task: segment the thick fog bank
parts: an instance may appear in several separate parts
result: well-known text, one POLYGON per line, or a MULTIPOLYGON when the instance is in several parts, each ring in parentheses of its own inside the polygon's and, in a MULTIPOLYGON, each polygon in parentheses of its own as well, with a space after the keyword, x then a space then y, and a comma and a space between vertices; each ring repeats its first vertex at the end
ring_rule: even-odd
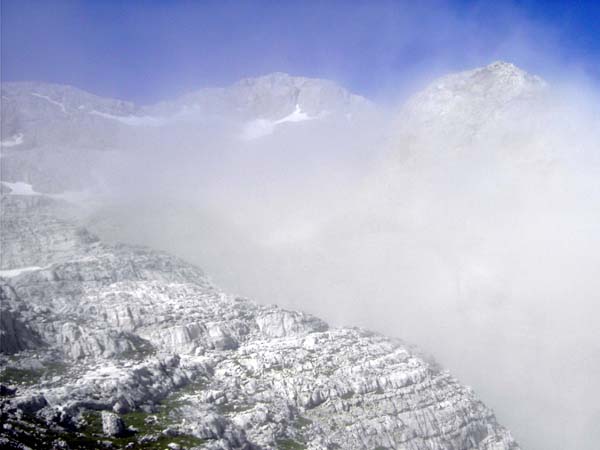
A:
POLYGON ((309 121, 254 140, 243 140, 234 125, 223 123, 203 129, 180 124, 170 128, 144 129, 121 144, 128 150, 119 162, 106 161, 104 205, 89 217, 93 228, 105 236, 169 250, 200 265, 224 288, 266 303, 276 303, 316 313, 334 324, 360 325, 404 339, 425 349, 467 384, 472 384, 526 449, 593 449, 598 441, 600 359, 600 339, 597 328, 600 257, 600 133, 597 96, 579 85, 558 86, 511 72, 508 85, 495 86, 486 76, 505 78, 503 65, 500 74, 477 73, 465 81, 449 79, 412 99, 400 110, 374 112, 358 121, 309 121))

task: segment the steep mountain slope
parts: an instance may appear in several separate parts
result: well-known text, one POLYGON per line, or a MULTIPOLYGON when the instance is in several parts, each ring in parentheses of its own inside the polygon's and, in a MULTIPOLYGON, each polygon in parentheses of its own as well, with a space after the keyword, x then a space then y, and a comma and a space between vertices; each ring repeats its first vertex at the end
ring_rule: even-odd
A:
POLYGON ((198 153, 198 147, 209 141, 214 145, 205 151, 207 159, 217 159, 226 145, 243 149, 247 142, 294 130, 302 130, 307 123, 311 126, 329 126, 333 123, 350 130, 354 121, 373 112, 373 107, 367 100, 351 93, 330 81, 296 77, 281 72, 253 79, 246 79, 228 87, 202 89, 174 100, 148 106, 140 106, 124 101, 103 98, 69 86, 29 82, 2 83, 2 108, 1 123, 3 180, 11 182, 27 182, 40 192, 55 193, 102 188, 113 168, 124 164, 121 159, 140 158, 135 152, 154 153, 179 152, 198 153))
POLYGON ((104 244, 78 227, 64 202, 46 196, 2 195, 3 260, 2 281, 2 443, 5 448, 77 448, 118 447, 137 448, 192 447, 218 449, 243 448, 297 448, 518 449, 508 432, 497 424, 492 412, 447 373, 400 342, 358 329, 333 329, 312 316, 227 296, 211 284, 199 269, 169 255, 142 248, 104 244), (27 234, 10 231, 28 229, 27 234))
POLYGON ((134 105, 126 102, 99 97, 69 86, 28 82, 2 83, 1 152, 2 177, 4 181, 25 182, 33 185, 35 189, 45 192, 57 193, 69 190, 83 190, 97 183, 93 175, 94 167, 98 166, 103 154, 116 150, 122 137, 127 131, 119 124, 99 116, 96 112, 127 113, 135 110, 134 105))
POLYGON ((247 121, 261 119, 277 121, 288 117, 289 122, 331 114, 349 115, 362 113, 373 107, 367 100, 350 92, 328 80, 294 77, 281 72, 260 77, 244 79, 228 87, 202 89, 173 100, 147 106, 138 106, 128 102, 100 97, 69 86, 29 82, 8 82, 2 84, 2 126, 3 146, 6 150, 18 147, 22 149, 56 144, 100 147, 109 145, 111 136, 120 125, 131 127, 145 127, 166 126, 182 121, 199 123, 211 119, 226 121, 236 120, 247 121))
POLYGON ((111 132, 114 132, 114 124, 103 119, 101 114, 129 115, 136 111, 136 107, 128 102, 103 98, 70 86, 35 82, 2 82, 2 116, 1 127, 3 146, 9 148, 27 149, 38 146, 61 145, 72 145, 100 147, 109 145, 111 132))

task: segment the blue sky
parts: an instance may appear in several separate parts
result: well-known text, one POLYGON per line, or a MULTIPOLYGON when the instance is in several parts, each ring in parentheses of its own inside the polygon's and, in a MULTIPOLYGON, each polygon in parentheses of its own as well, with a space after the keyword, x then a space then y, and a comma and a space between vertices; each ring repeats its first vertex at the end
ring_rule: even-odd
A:
POLYGON ((600 1, 302 1, 114 1, 110 0, 62 1, 2 0, 2 80, 34 80, 70 84, 98 94, 148 103, 202 87, 227 84, 244 77, 279 71, 300 75, 332 78, 356 92, 375 98, 406 89, 446 72, 485 64, 497 59, 504 59, 549 78, 560 72, 575 72, 600 84, 600 1))

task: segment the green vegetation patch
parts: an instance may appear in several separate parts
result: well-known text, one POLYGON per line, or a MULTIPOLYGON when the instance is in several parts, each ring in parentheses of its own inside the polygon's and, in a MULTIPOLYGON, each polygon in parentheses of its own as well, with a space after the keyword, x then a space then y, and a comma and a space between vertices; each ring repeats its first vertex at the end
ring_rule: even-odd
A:
POLYGON ((306 448, 304 444, 292 439, 279 439, 276 441, 277 447, 278 449, 283 450, 305 450, 306 448))
POLYGON ((14 385, 29 385, 37 383, 41 379, 43 372, 39 369, 22 369, 9 367, 4 370, 0 375, 0 380, 3 384, 14 385))
POLYGON ((167 399, 179 399, 184 396, 194 394, 199 391, 201 391, 205 389, 207 385, 207 381, 203 378, 190 383, 189 383, 167 398, 167 399))
POLYGON ((138 431, 122 437, 107 437, 102 434, 102 425, 101 412, 95 411, 91 411, 84 414, 86 425, 83 430, 82 437, 87 441, 94 440, 108 441, 118 448, 122 448, 129 444, 131 449, 137 449, 164 450, 169 443, 175 443, 185 448, 198 447, 205 443, 206 440, 190 435, 184 434, 173 436, 164 436, 161 431, 173 424, 168 419, 168 415, 167 411, 161 411, 157 413, 148 413, 141 411, 135 411, 120 415, 127 427, 131 426, 138 431), (147 435, 154 437, 150 440, 146 440, 143 442, 138 442, 138 438, 147 435), (145 422, 150 416, 155 416, 157 420, 145 422))
POLYGON ((296 423, 298 427, 303 428, 312 425, 313 421, 302 416, 298 416, 296 419, 296 423))
POLYGON ((29 369, 25 369, 13 367, 6 367, 0 374, 0 382, 9 385, 31 385, 39 383, 44 378, 51 378, 55 376, 61 375, 66 372, 66 365, 58 362, 54 362, 46 365, 42 368, 29 369))
POLYGON ((221 415, 225 415, 233 413, 238 413, 250 410, 254 408, 254 405, 228 402, 216 405, 217 410, 221 415))
POLYGON ((128 336, 129 340, 133 344, 134 348, 131 348, 118 354, 116 358, 123 360, 133 360, 140 361, 152 356, 156 355, 156 350, 152 344, 148 341, 143 339, 136 336, 128 336))

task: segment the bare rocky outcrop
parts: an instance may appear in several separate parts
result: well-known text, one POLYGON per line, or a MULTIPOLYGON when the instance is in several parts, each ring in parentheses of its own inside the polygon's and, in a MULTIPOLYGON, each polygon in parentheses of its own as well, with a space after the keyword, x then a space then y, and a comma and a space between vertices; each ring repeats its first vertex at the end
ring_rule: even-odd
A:
POLYGON ((102 427, 103 431, 107 436, 112 437, 117 437, 125 435, 126 430, 125 426, 121 418, 117 414, 110 412, 106 411, 102 411, 101 415, 102 421, 102 427))
POLYGON ((0 309, 0 352, 6 354, 14 354, 29 349, 35 348, 43 345, 42 339, 21 320, 17 314, 9 309, 0 309))

